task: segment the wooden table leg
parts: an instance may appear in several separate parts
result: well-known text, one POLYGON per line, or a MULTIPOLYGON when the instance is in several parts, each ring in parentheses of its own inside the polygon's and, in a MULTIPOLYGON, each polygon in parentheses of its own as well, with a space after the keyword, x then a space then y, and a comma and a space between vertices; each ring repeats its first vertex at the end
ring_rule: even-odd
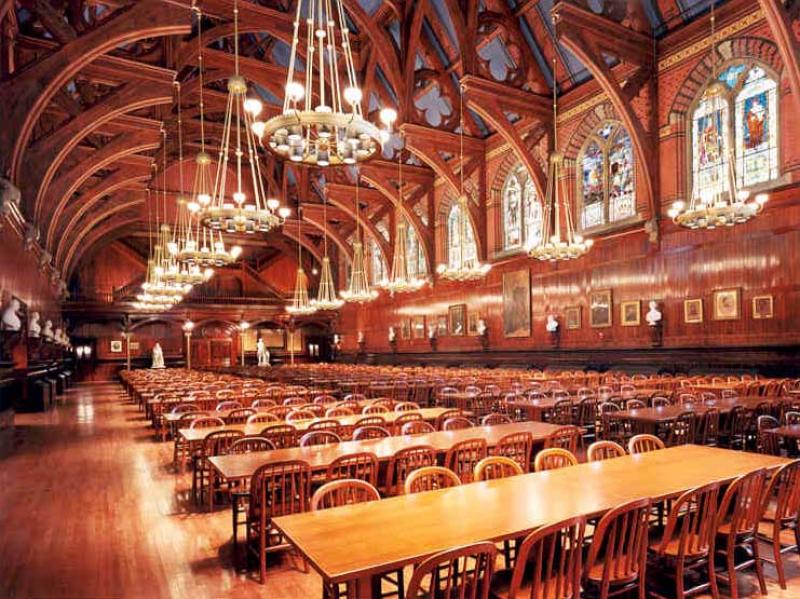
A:
POLYGON ((348 599, 373 599, 373 585, 372 576, 367 576, 363 576, 353 581, 348 582, 347 587, 347 591, 348 599))

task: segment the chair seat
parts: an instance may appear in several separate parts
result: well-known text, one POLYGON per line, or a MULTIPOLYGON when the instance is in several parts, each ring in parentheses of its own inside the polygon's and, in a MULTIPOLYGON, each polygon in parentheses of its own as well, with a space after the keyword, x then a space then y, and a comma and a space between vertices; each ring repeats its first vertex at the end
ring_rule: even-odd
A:
MULTIPOLYGON (((592 566, 589 570, 586 576, 589 582, 597 584, 601 583, 603 576, 604 563, 601 561, 592 566)), ((632 574, 628 576, 619 577, 615 577, 613 571, 609 577, 610 585, 624 585, 636 581, 638 577, 638 572, 632 574)), ((620 556, 620 561, 627 560, 627 558, 620 556)))
MULTIPOLYGON (((654 542, 649 546, 649 550, 654 554, 671 558, 677 558, 680 550, 680 538, 675 538, 669 542, 664 550, 660 552, 661 540, 654 542)), ((705 557, 709 554, 707 550, 706 551, 690 552, 686 552, 685 557, 688 559, 697 559, 705 557)), ((693 534, 688 536, 687 537, 686 544, 691 546, 695 544, 696 541, 699 535, 693 534)))
MULTIPOLYGON (((490 597, 494 599, 506 599, 509 595, 511 582, 513 574, 513 570, 509 569, 503 569, 496 571, 492 578, 490 589, 490 597)), ((527 598, 531 596, 531 584, 529 579, 525 576, 517 596, 527 598)), ((563 595, 557 593, 557 587, 555 584, 548 587, 546 594, 538 595, 536 599, 557 599, 563 595)))

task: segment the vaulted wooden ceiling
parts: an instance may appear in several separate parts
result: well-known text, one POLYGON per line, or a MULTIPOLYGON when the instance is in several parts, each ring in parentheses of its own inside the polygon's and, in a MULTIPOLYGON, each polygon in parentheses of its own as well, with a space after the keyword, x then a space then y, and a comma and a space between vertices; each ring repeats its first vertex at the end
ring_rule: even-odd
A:
MULTIPOLYGON (((180 83, 185 155, 189 161, 200 145, 197 21, 187 0, 0 0, 0 20, 7 42, 3 47, 0 93, 4 126, 0 128, 0 170, 22 189, 22 213, 38 229, 39 243, 54 272, 68 279, 87 252, 114 239, 129 240, 128 246, 143 254, 142 245, 131 240, 145 235, 155 199, 164 188, 158 170, 165 127, 170 172, 178 162, 176 81, 180 83)), ((405 215, 418 231, 430 263, 433 257, 433 207, 429 193, 437 176, 454 186, 458 171, 459 85, 465 86, 466 170, 483 155, 485 141, 498 133, 516 147, 541 187, 544 174, 526 150, 546 136, 552 85, 562 93, 575 89, 596 74, 579 44, 552 25, 553 0, 345 0, 345 7, 355 39, 356 59, 371 116, 386 105, 398 108, 404 139, 393 137, 382 158, 361 169, 361 209, 366 229, 390 264, 394 209, 405 215), (405 163, 403 190, 398 191, 397 158, 405 163)), ((302 205, 300 229, 294 219, 283 228, 289 244, 255 242, 245 252, 254 265, 300 242, 314 257, 321 257, 323 218, 321 195, 329 199, 327 214, 331 245, 348 257, 355 220, 355 171, 347 169, 322 173, 276 163, 266 154, 268 176, 290 206, 302 205)), ((706 12, 710 0, 570 0, 576 14, 597 15, 628 33, 602 50, 602 69, 631 68, 648 76, 653 56, 640 56, 655 40, 706 12)), ((289 51, 296 0, 240 0, 242 69, 254 92, 264 100, 268 113, 279 110, 289 51)), ((213 145, 221 129, 225 100, 225 84, 233 69, 232 0, 196 0, 202 11, 207 142, 213 145)), ((167 183, 169 199, 178 194, 178 185, 167 183)))

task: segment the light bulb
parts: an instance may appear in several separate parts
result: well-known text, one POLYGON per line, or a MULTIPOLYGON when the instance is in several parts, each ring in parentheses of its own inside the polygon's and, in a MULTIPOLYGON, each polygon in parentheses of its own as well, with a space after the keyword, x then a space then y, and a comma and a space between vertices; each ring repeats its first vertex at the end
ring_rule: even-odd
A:
POLYGON ((211 198, 209 194, 201 193, 203 194, 198 194, 197 199, 199 204, 203 205, 207 205, 211 202, 211 198))
POLYGON ((355 105, 361 102, 363 96, 362 92, 359 88, 355 87, 347 87, 344 91, 344 96, 347 102, 352 105, 355 105))
POLYGON ((764 193, 759 193, 754 198, 757 203, 763 206, 769 199, 769 198, 768 194, 764 193))
POLYGON ((191 213, 195 213, 200 210, 200 206, 199 203, 195 202, 190 202, 187 204, 187 208, 191 213))
POLYGON ((260 139, 263 138, 266 126, 266 123, 262 121, 254 121, 251 126, 251 129, 254 135, 260 139))
POLYGON ((267 206, 269 210, 274 211, 279 208, 280 204, 279 200, 275 198, 271 198, 267 200, 267 206))
POLYGON ((291 214, 291 210, 287 207, 281 207, 278 211, 279 216, 284 219, 288 218, 291 214))
POLYGON ((397 119, 397 111, 391 108, 386 107, 382 109, 379 114, 381 122, 390 127, 397 119))
POLYGON ((235 259, 239 257, 240 256, 242 252, 242 248, 240 246, 236 245, 231 248, 230 252, 231 256, 235 259))
POLYGON ((238 191, 233 194, 233 199, 236 203, 241 205, 245 201, 246 197, 244 193, 239 191, 238 191))
POLYGON ((262 102, 256 98, 248 98, 244 100, 243 106, 245 111, 249 113, 254 117, 257 117, 261 112, 263 108, 262 102))
POLYGON ((305 93, 304 86, 298 82, 292 81, 287 84, 286 88, 286 92, 290 99, 294 102, 298 102, 304 97, 305 93))

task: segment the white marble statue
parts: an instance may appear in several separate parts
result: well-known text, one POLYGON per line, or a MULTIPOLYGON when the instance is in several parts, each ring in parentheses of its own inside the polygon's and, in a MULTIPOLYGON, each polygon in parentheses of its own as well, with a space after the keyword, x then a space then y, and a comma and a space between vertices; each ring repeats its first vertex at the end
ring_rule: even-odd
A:
POLYGON ((15 298, 13 298, 2 314, 2 330, 6 331, 15 332, 20 331, 22 327, 22 324, 19 313, 20 307, 20 302, 15 298))
POLYGON ((551 314, 547 316, 546 329, 548 332, 553 333, 557 332, 559 327, 559 323, 555 315, 551 314))
POLYGON ((157 341, 153 348, 152 353, 152 364, 151 368, 156 369, 161 369, 165 368, 164 360, 163 351, 159 343, 157 341))
POLYGON ((430 340, 435 340, 437 336, 437 326, 434 324, 430 324, 427 328, 427 335, 430 340))
POLYGON ((58 326, 55 330, 53 341, 58 345, 63 345, 63 329, 59 327, 58 326))
POLYGON ((259 367, 266 367, 270 366, 270 353, 267 348, 262 338, 259 338, 257 342, 257 358, 259 367))
POLYGON ((476 328, 478 335, 483 336, 487 334, 488 332, 488 326, 485 320, 481 318, 481 319, 478 320, 477 324, 477 328, 476 328))
POLYGON ((41 334, 40 316, 39 312, 34 311, 30 315, 28 329, 28 333, 29 337, 34 338, 39 338, 41 334))
POLYGON ((365 342, 365 335, 363 331, 359 331, 357 337, 357 343, 359 343, 360 344, 365 342))
POLYGON ((649 310, 647 313, 645 318, 649 326, 653 327, 657 326, 661 323, 662 317, 662 312, 658 309, 658 305, 656 301, 652 300, 649 303, 649 310))
POLYGON ((45 324, 41 334, 43 338, 47 341, 53 341, 53 322, 49 319, 45 321, 45 324))
POLYGON ((396 334, 394 326, 390 326, 388 330, 388 338, 389 342, 394 342, 396 339, 396 334))

